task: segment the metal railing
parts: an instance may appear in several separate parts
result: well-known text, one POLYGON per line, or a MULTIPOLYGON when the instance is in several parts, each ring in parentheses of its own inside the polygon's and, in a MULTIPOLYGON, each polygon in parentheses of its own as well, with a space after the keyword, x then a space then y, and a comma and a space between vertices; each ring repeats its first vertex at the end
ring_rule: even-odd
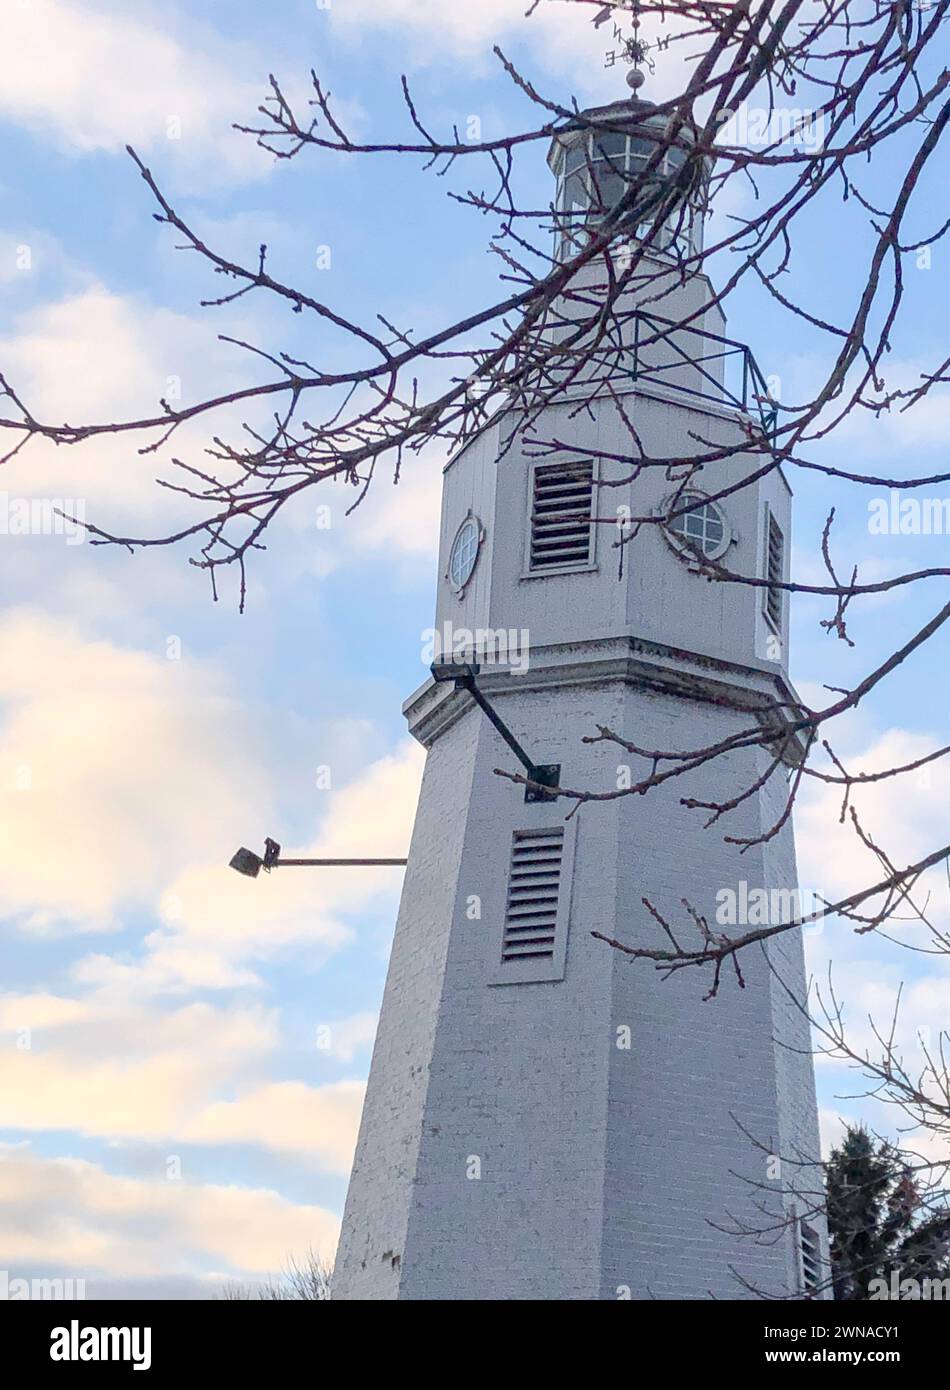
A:
POLYGON ((630 316, 634 320, 633 363, 619 368, 635 380, 657 381, 672 390, 717 404, 730 406, 748 415, 757 414, 767 439, 771 442, 777 428, 778 406, 772 397, 765 378, 748 346, 714 333, 676 322, 642 310, 633 310, 630 316), (666 346, 672 353, 671 361, 645 362, 643 356, 645 348, 654 344, 666 346), (675 379, 675 374, 685 367, 696 373, 711 389, 691 385, 675 379), (710 370, 707 364, 723 363, 722 380, 710 370), (734 378, 738 373, 738 381, 727 380, 731 367, 734 378), (687 337, 695 352, 682 342, 687 337))

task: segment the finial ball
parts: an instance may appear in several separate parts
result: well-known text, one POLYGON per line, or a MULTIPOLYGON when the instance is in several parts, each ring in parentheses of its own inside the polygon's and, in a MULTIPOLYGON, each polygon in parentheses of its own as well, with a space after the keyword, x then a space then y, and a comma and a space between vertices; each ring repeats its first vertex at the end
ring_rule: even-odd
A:
POLYGON ((645 81, 645 74, 639 68, 633 67, 627 73, 626 77, 627 85, 634 91, 639 90, 643 85, 645 81))

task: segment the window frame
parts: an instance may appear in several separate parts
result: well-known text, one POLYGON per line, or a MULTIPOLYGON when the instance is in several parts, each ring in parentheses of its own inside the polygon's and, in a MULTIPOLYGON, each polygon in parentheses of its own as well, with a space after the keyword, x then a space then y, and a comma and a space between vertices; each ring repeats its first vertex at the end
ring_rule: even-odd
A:
POLYGON ((699 570, 704 559, 714 562, 721 560, 731 545, 737 541, 737 535, 728 514, 720 503, 712 498, 703 489, 688 488, 678 496, 674 493, 664 499, 658 514, 663 517, 678 509, 686 498, 694 497, 700 500, 690 510, 698 510, 700 506, 712 508, 722 526, 722 538, 716 549, 711 552, 703 551, 701 557, 691 548, 686 537, 666 522, 662 527, 664 536, 674 552, 692 568, 699 570))
POLYGON ((458 598, 462 597, 475 574, 481 554, 482 547, 486 536, 486 531, 479 517, 469 508, 456 530, 448 550, 444 578, 458 598), (471 523, 476 527, 475 549, 471 568, 465 580, 461 584, 457 583, 452 574, 453 557, 462 533, 471 523))

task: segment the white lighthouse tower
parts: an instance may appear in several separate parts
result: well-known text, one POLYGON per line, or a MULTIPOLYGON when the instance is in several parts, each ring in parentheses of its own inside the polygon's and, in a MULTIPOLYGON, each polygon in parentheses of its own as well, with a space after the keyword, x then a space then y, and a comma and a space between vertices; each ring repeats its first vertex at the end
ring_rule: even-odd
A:
MULTIPOLYGON (((725 833, 754 840, 781 818, 786 771, 767 776, 775 747, 741 746, 641 795, 584 803, 535 797, 494 770, 522 771, 497 727, 465 688, 430 679, 406 702, 405 715, 427 758, 335 1271, 332 1296, 353 1299, 564 1299, 809 1297, 822 1280, 827 1240, 815 1207, 818 1140, 801 937, 790 931, 744 953, 745 989, 731 975, 707 1003, 708 976, 689 970, 667 979, 593 937, 594 931, 636 947, 665 945, 644 898, 671 923, 684 924, 684 899, 711 923, 731 892, 740 907, 754 890, 792 902, 797 873, 790 825, 742 853, 683 800, 720 803, 749 790, 729 816, 725 833)), ((704 179, 697 177, 642 264, 653 278, 641 313, 633 287, 609 364, 611 393, 591 392, 596 365, 566 385, 532 423, 534 440, 558 441, 554 450, 527 446, 516 401, 501 409, 445 467, 436 630, 496 636, 495 661, 482 659, 477 688, 536 765, 559 765, 558 786, 600 792, 636 783, 651 764, 611 740, 588 740, 603 725, 638 750, 681 751, 716 745, 793 695, 787 676, 787 603, 784 589, 708 582, 700 572, 699 553, 769 582, 787 578, 790 490, 777 468, 711 502, 712 496, 762 471, 762 455, 741 452, 768 424, 755 401, 765 387, 745 347, 729 341, 704 273, 681 275, 676 250, 699 245, 704 179), (727 452, 692 476, 678 520, 637 530, 618 576, 617 532, 603 518, 658 514, 677 487, 665 468, 626 468, 604 456, 631 453, 630 419, 647 459, 727 452), (506 633, 527 633, 531 651, 504 649, 506 633)), ((565 250, 600 223, 664 140, 665 120, 637 98, 587 112, 552 145, 565 250)), ((684 133, 654 163, 656 181, 677 179, 690 150, 684 133)), ((585 267, 590 301, 607 279, 603 255, 585 267)), ((655 223, 626 219, 608 255, 655 223)))

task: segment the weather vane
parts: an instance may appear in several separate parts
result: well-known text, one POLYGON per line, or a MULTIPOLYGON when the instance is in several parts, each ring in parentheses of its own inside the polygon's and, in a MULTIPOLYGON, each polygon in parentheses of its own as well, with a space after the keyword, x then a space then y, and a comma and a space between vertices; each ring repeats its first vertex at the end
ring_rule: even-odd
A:
POLYGON ((631 0, 630 4, 605 5, 593 20, 596 29, 609 21, 613 21, 613 47, 606 54, 605 68, 612 68, 623 62, 630 65, 626 80, 629 87, 636 92, 646 81, 644 66, 652 76, 655 72, 655 64, 651 54, 657 46, 646 43, 639 37, 640 23, 640 0, 631 0), (614 18, 618 10, 629 15, 632 32, 625 30, 623 23, 614 18))

